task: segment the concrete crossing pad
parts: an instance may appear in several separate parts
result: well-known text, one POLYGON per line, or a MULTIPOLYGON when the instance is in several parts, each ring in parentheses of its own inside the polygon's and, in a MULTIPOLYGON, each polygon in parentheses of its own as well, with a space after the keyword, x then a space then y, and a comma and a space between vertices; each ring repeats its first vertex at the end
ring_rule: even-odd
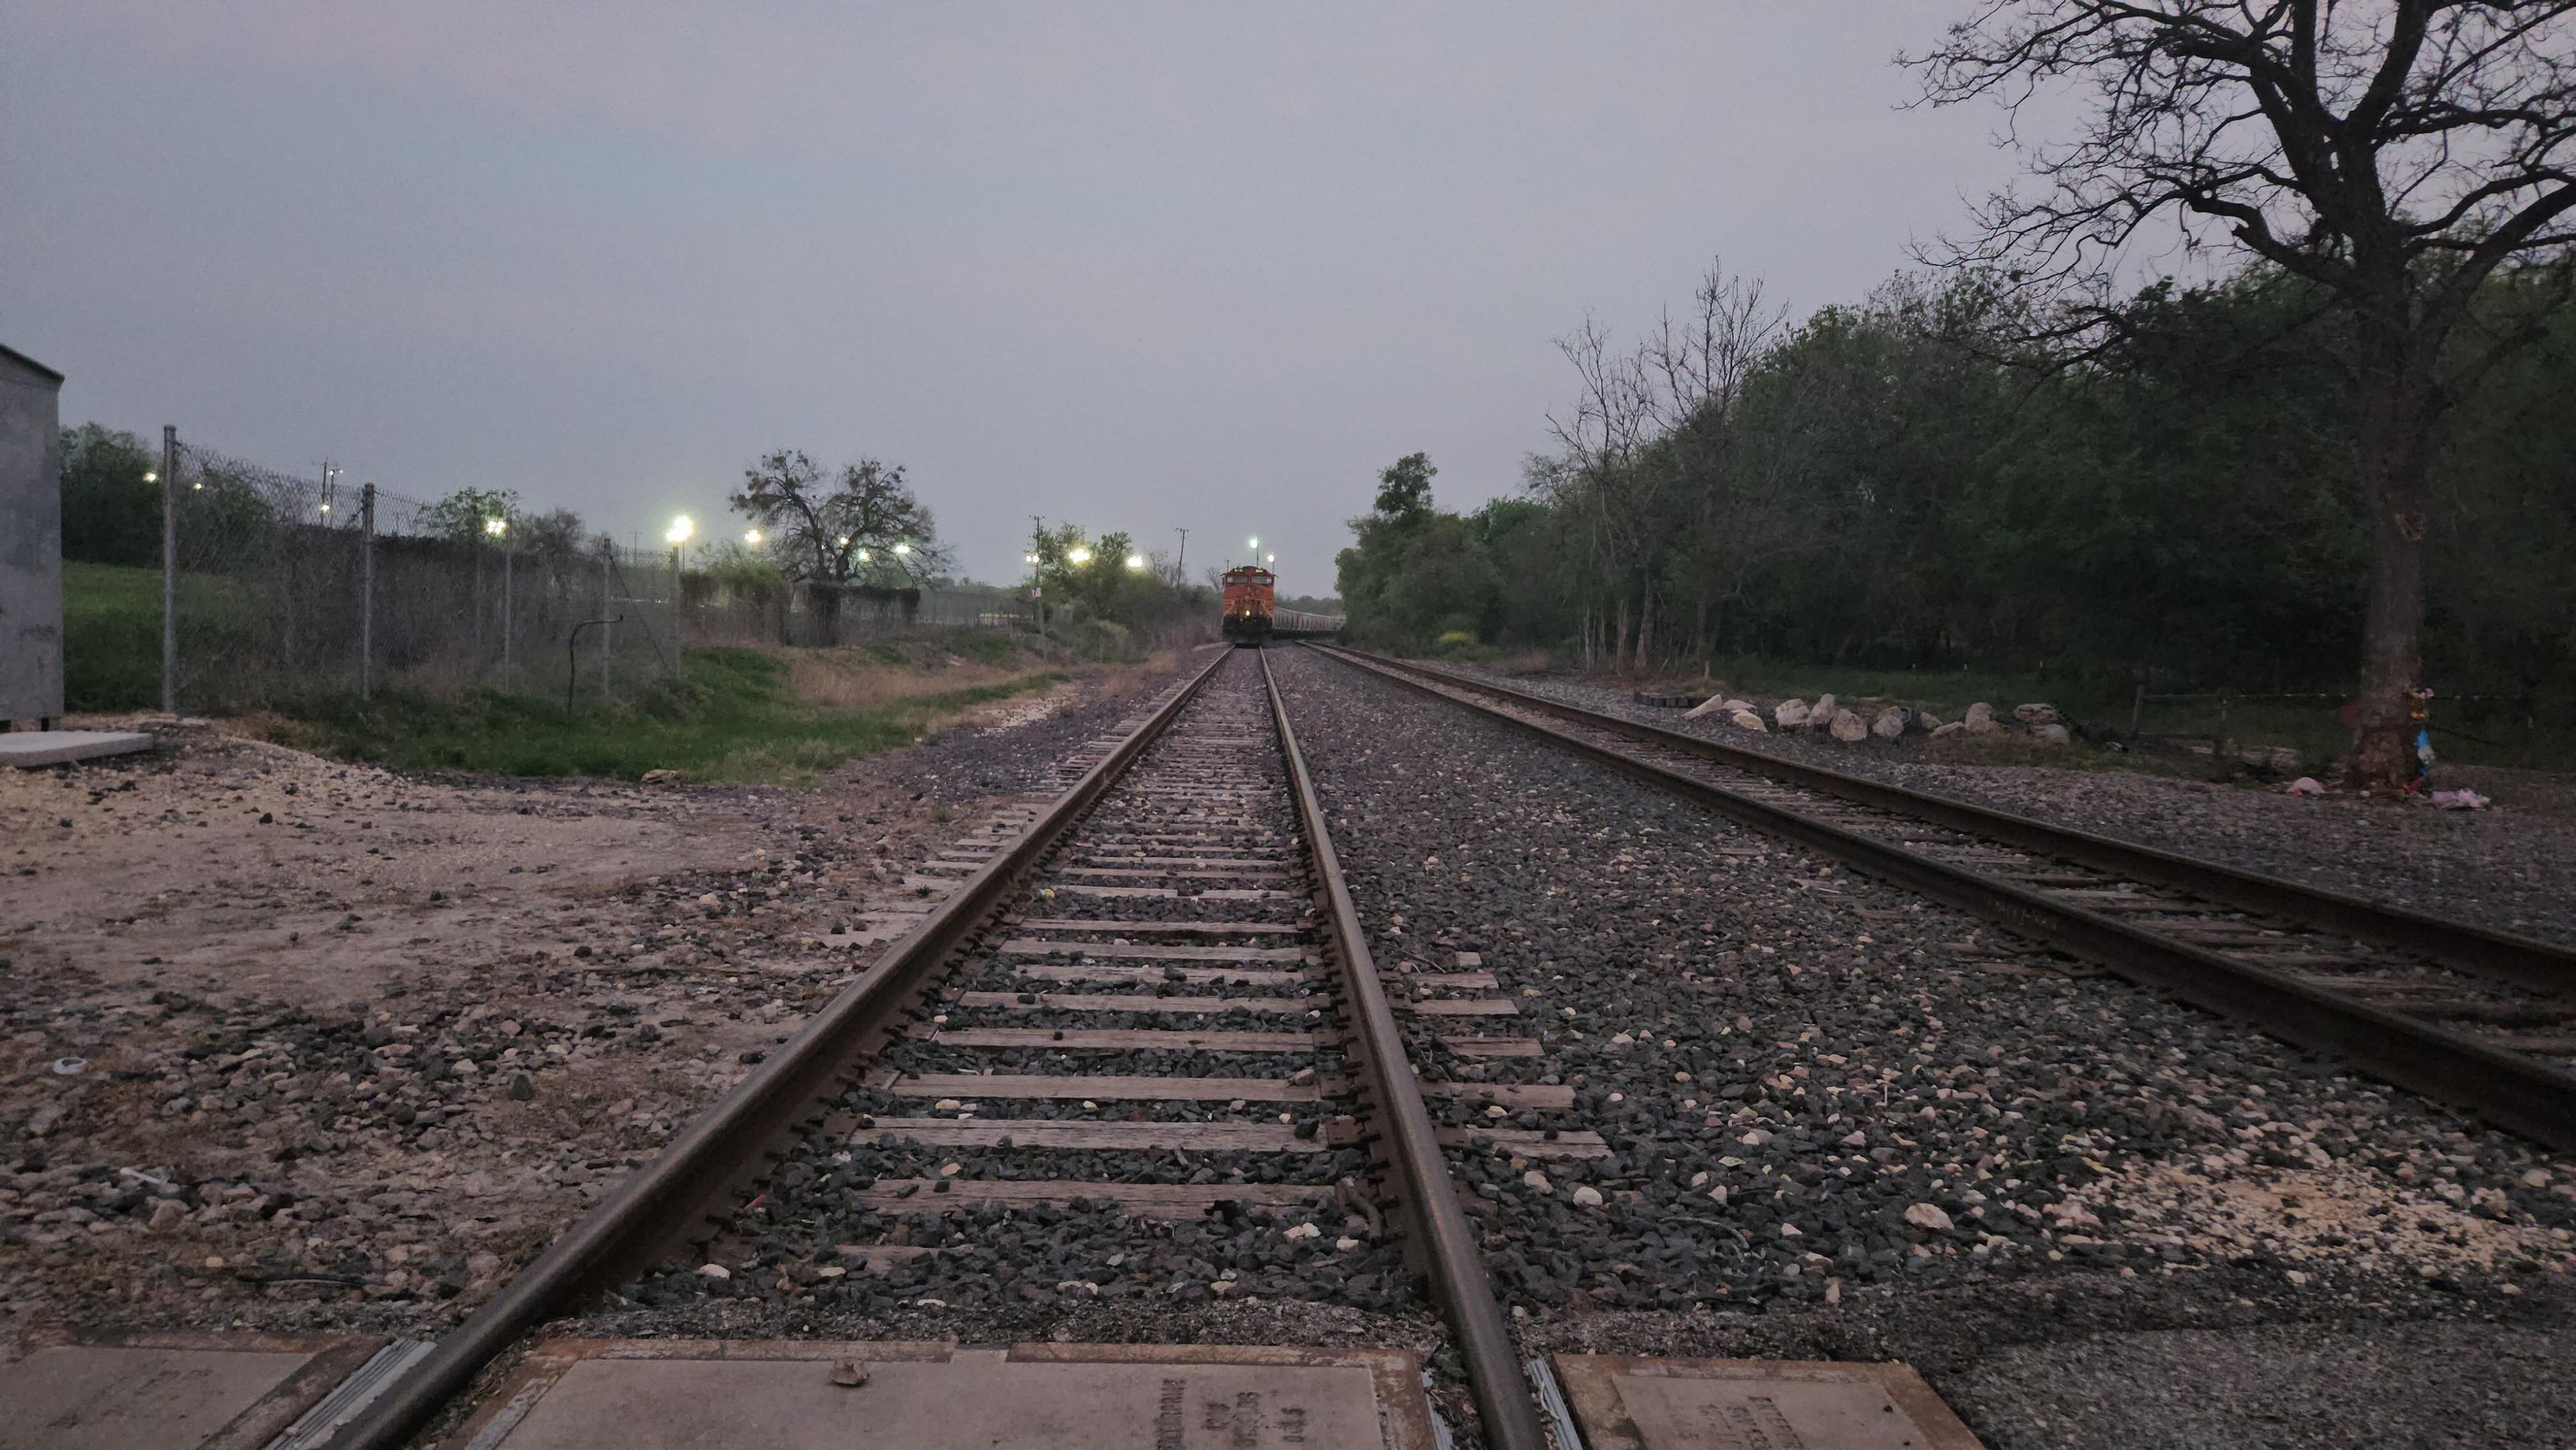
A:
POLYGON ((384 1345, 380 1339, 284 1338, 250 1334, 137 1335, 114 1341, 47 1344, 0 1368, 0 1450, 262 1450, 384 1345))
POLYGON ((1588 1450, 1978 1450, 1978 1440, 1909 1366, 1896 1363, 1665 1359, 1557 1354, 1550 1362, 1588 1450))
POLYGON ((1432 1450, 1434 1437, 1416 1358, 1408 1351, 1261 1347, 1025 1344, 1004 1348, 970 1348, 941 1343, 555 1340, 539 1346, 448 1445, 448 1450, 975 1450, 1022 1446, 1066 1450, 1432 1450))

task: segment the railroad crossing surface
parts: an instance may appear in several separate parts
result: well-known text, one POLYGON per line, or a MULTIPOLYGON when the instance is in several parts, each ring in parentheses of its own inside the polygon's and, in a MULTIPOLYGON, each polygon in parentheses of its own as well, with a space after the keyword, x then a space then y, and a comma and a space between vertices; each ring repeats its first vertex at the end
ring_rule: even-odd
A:
MULTIPOLYGON (((560 1339, 542 1342, 482 1396, 480 1408, 438 1443, 451 1450, 982 1450, 1015 1445, 1070 1450, 1256 1450, 1298 1446, 1433 1450, 1449 1440, 1422 1388, 1422 1366, 1411 1351, 1229 1346, 1031 1344, 979 1348, 946 1343, 560 1339)), ((119 1343, 60 1343, 0 1371, 0 1450, 303 1450, 322 1445, 425 1344, 353 1338, 290 1340, 254 1335, 202 1335, 119 1343)), ((1978 1442, 1909 1368, 1893 1364, 1728 1361, 1558 1354, 1530 1368, 1553 1389, 1558 1441, 1602 1450, 1974 1450, 1978 1442)))

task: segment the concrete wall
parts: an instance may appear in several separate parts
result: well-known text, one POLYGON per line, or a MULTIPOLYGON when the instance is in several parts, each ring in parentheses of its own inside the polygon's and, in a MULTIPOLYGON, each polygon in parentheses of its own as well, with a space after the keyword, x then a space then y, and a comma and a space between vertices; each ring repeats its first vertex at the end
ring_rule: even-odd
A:
POLYGON ((49 719, 63 714, 60 481, 61 467, 58 406, 61 377, 32 360, 0 346, 0 723, 49 719))

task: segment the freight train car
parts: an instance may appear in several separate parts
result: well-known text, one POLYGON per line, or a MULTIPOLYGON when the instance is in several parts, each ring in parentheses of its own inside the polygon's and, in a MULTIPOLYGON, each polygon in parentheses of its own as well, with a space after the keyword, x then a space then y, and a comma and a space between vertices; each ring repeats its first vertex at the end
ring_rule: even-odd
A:
POLYGON ((1260 646, 1271 636, 1275 607, 1275 575, 1269 570, 1252 565, 1229 569, 1222 577, 1223 637, 1239 646, 1260 646))

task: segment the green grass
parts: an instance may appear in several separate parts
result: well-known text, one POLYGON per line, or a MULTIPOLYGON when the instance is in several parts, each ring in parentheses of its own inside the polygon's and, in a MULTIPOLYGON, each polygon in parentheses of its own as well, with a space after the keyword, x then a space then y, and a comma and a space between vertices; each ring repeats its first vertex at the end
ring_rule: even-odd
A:
POLYGON ((639 707, 571 709, 550 698, 486 693, 458 698, 388 692, 363 702, 346 696, 319 700, 298 711, 290 735, 335 754, 406 769, 451 769, 498 775, 639 777, 651 769, 677 769, 694 781, 805 781, 854 757, 909 744, 936 720, 961 709, 1053 683, 1059 676, 1045 675, 852 710, 817 708, 791 695, 784 662, 755 650, 694 647, 684 654, 684 678, 639 707))
POLYGON ((157 569, 69 562, 64 565, 64 649, 66 708, 77 713, 153 709, 159 702, 161 654, 161 572, 157 569))

